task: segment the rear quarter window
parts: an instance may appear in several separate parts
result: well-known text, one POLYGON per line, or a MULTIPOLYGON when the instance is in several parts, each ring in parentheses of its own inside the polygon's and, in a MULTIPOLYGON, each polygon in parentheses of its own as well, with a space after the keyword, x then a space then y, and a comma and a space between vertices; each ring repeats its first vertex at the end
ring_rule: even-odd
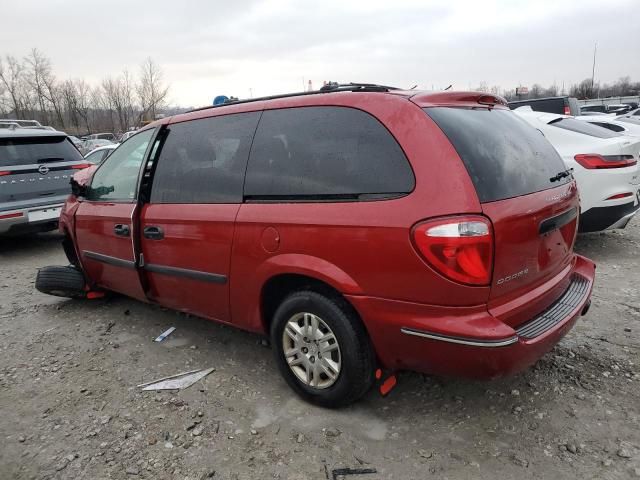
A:
POLYGON ((398 143, 388 130, 374 117, 363 111, 351 108, 323 106, 268 110, 263 113, 254 140, 249 161, 244 192, 247 200, 280 200, 293 201, 316 200, 359 200, 391 198, 409 193, 414 189, 415 180, 410 165, 398 143))
POLYGON ((0 138, 0 167, 19 166, 57 162, 79 161, 83 160, 82 156, 67 137, 59 136, 39 136, 37 137, 26 137, 0 138))
POLYGON ((566 168, 558 153, 539 131, 530 126, 511 111, 500 109, 474 109, 454 107, 433 107, 424 109, 446 135, 461 158, 472 180, 481 202, 490 202, 528 194, 559 186, 570 181, 569 176, 554 182, 550 179, 566 168))

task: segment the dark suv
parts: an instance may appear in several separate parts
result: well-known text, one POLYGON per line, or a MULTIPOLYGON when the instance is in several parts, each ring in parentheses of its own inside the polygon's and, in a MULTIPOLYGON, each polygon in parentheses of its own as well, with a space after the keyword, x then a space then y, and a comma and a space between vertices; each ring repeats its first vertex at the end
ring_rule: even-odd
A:
POLYGON ((72 176, 77 171, 88 166, 77 149, 64 133, 50 130, 25 128, 0 129, 0 235, 15 234, 56 229, 62 205, 71 191, 69 183, 72 176))
POLYGON ((556 97, 551 97, 531 99, 511 101, 508 103, 509 109, 515 109, 524 106, 530 106, 532 110, 536 111, 576 116, 581 115, 581 110, 576 98, 567 96, 560 96, 556 97))
POLYGON ((41 268, 35 285, 42 291, 59 295, 96 297, 106 289, 270 336, 279 368, 290 386, 305 398, 325 406, 343 405, 359 398, 378 380, 384 393, 395 383, 394 371, 405 369, 440 374, 487 378, 520 371, 551 349, 589 307, 595 264, 573 252, 579 207, 576 183, 546 138, 511 112, 502 98, 480 93, 404 91, 369 85, 332 86, 324 91, 232 103, 175 116, 153 123, 122 144, 102 164, 75 176, 75 195, 70 197, 60 218, 72 267, 41 268))

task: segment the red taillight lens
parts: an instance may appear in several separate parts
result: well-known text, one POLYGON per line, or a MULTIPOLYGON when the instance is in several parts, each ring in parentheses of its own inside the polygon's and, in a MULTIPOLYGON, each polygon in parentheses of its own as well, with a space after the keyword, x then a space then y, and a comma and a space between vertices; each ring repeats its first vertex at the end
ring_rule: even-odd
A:
POLYGON ((73 165, 72 168, 75 169, 84 169, 89 167, 93 165, 90 163, 83 163, 85 164, 81 164, 73 165))
POLYGON ((564 108, 564 114, 567 115, 571 115, 570 107, 565 105, 564 108))
POLYGON ((580 165, 587 169, 599 169, 622 168, 635 165, 637 162, 632 155, 614 155, 604 156, 596 154, 577 154, 574 158, 580 165))
POLYGON ((470 216, 451 217, 423 222, 416 225, 413 229, 413 239, 415 247, 421 255, 437 272, 454 281, 470 285, 489 285, 491 278, 493 263, 493 235, 490 221, 484 217, 470 216))
POLYGON ((5 176, 11 174, 11 172, 9 171, 0 171, 0 176, 5 176))
POLYGON ((0 215, 0 219, 5 219, 22 217, 24 214, 21 212, 16 212, 18 213, 14 213, 8 214, 0 215))
POLYGON ((615 200, 625 198, 634 196, 633 195, 633 193, 629 192, 624 192, 626 193, 621 193, 613 195, 605 199, 606 200, 615 200))

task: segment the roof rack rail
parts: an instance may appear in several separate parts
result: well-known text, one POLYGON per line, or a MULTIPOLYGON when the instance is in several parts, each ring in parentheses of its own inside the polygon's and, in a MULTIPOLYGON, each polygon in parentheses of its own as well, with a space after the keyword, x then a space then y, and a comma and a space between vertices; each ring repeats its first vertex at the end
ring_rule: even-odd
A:
POLYGON ((341 84, 334 82, 328 82, 318 90, 302 92, 298 92, 253 98, 249 99, 235 99, 226 101, 221 104, 202 107, 190 110, 187 113, 199 111, 231 105, 278 99, 301 96, 313 95, 338 92, 388 92, 394 90, 400 90, 400 88, 370 83, 351 83, 341 84))

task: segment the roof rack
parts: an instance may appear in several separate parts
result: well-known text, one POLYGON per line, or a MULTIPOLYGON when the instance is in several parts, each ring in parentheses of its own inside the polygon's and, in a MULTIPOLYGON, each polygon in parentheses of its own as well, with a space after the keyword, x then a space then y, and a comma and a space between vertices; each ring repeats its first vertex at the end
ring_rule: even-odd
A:
POLYGON ((202 107, 190 110, 187 113, 232 105, 293 97, 330 93, 339 92, 388 92, 394 90, 400 90, 400 88, 388 86, 369 83, 352 83, 340 84, 336 82, 329 82, 318 90, 303 92, 298 92, 238 100, 239 99, 228 100, 221 104, 202 107))

